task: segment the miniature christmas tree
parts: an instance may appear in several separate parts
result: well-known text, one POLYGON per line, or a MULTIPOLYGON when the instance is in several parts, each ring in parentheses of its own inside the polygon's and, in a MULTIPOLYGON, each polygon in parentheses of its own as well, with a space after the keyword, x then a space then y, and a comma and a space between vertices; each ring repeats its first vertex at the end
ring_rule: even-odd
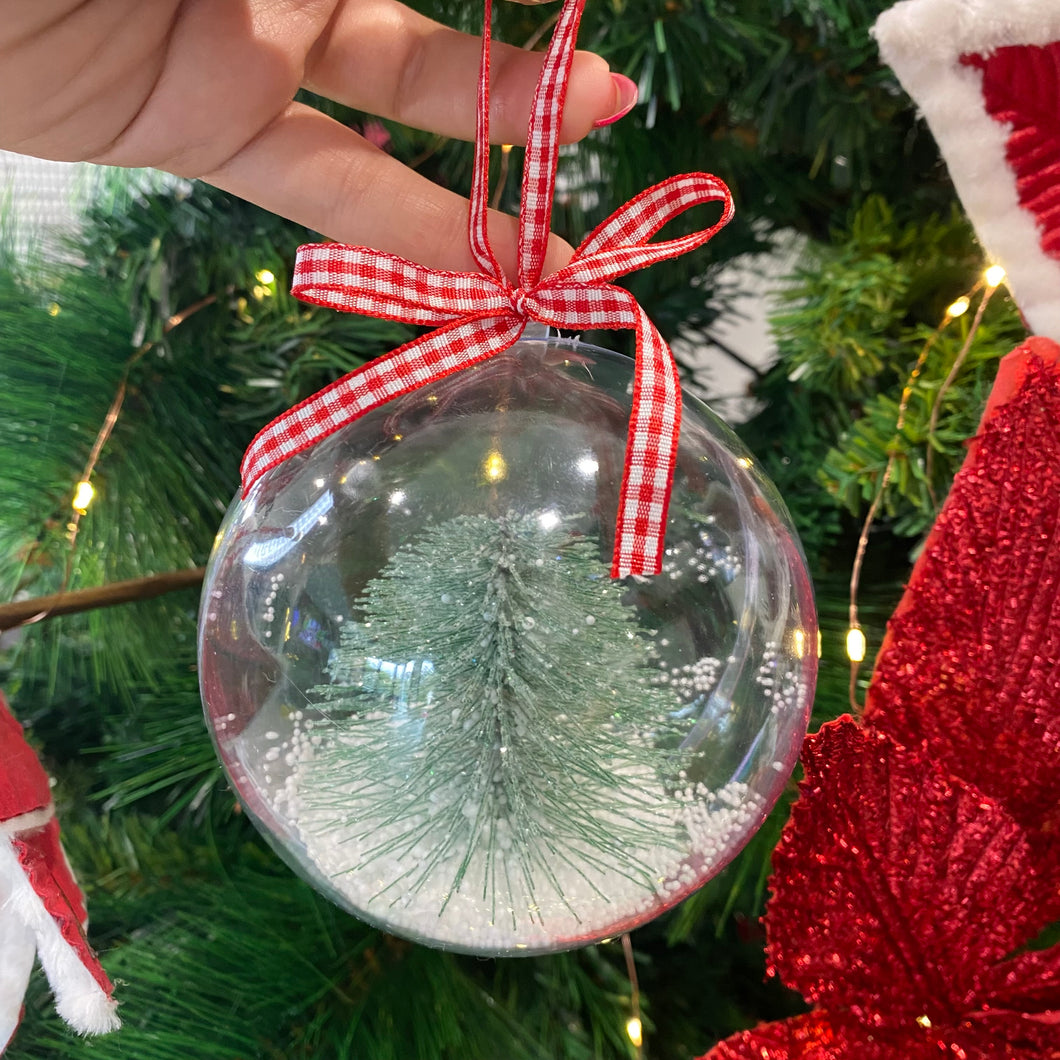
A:
POLYGON ((362 614, 346 622, 330 667, 333 683, 317 690, 324 702, 323 716, 305 731, 304 745, 314 747, 299 787, 301 828, 331 871, 373 880, 368 907, 416 904, 437 919, 461 891, 481 904, 491 923, 535 921, 551 933, 550 917, 577 921, 577 901, 613 903, 654 896, 657 880, 687 842, 682 803, 672 797, 684 760, 673 716, 681 703, 653 662, 646 631, 637 629, 634 609, 623 605, 624 586, 611 582, 595 541, 573 537, 546 511, 528 516, 461 516, 438 525, 398 552, 361 599, 362 614))

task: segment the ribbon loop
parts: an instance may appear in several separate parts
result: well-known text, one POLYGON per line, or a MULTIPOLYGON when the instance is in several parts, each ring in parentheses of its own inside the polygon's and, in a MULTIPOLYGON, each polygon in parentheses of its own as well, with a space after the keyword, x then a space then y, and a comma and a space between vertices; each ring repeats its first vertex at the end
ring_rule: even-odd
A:
POLYGON ((489 171, 490 137, 490 116, 488 102, 488 92, 490 81, 490 57, 492 10, 492 0, 484 0, 484 27, 480 62, 479 93, 479 105, 477 109, 475 154, 469 207, 468 228, 469 245, 473 256, 484 273, 497 280, 505 280, 505 275, 495 256, 489 241, 488 227, 489 171), (482 107, 483 84, 487 95, 487 105, 482 107))
POLYGON ((618 209, 582 241, 571 262, 551 277, 556 283, 569 279, 577 281, 590 277, 612 279, 648 265, 684 254, 704 244, 732 219, 733 205, 729 190, 717 177, 704 173, 692 173, 671 178, 647 189, 618 209), (714 225, 680 238, 654 243, 648 241, 668 223, 693 207, 719 201, 723 206, 722 215, 714 225))
POLYGON ((449 272, 431 269, 396 256, 365 248, 330 243, 304 245, 298 249, 291 291, 303 301, 346 312, 360 313, 415 324, 438 326, 487 309, 497 309, 507 304, 502 284, 482 274, 449 272))
POLYGON ((553 327, 577 330, 592 329, 631 329, 637 327, 636 301, 628 291, 605 284, 554 284, 541 285, 534 293, 531 303, 526 307, 533 310, 532 318, 553 327))
POLYGON ((635 269, 687 252, 707 242, 732 216, 732 198, 722 181, 706 173, 673 177, 646 190, 614 212, 583 241, 569 264, 545 279, 540 279, 549 235, 563 102, 573 57, 573 45, 585 0, 566 0, 544 62, 531 114, 519 226, 518 279, 513 285, 498 264, 487 238, 489 105, 490 0, 485 0, 486 15, 479 89, 478 137, 469 218, 469 239, 481 273, 459 273, 437 270, 367 248, 320 243, 299 248, 292 293, 318 305, 438 328, 341 379, 270 423, 252 442, 242 463, 244 497, 267 471, 386 401, 505 351, 516 342, 529 319, 562 329, 634 328, 637 348, 629 435, 615 531, 612 577, 659 573, 681 418, 681 395, 676 364, 664 340, 631 293, 608 282, 635 269), (670 241, 648 242, 667 223, 695 205, 722 202, 722 217, 710 227, 670 241))
POLYGON ((541 277, 551 226, 551 216, 559 154, 559 137, 565 96, 574 54, 574 46, 585 0, 565 0, 545 57, 535 92, 529 123, 519 219, 518 280, 520 286, 531 288, 536 286, 541 277))

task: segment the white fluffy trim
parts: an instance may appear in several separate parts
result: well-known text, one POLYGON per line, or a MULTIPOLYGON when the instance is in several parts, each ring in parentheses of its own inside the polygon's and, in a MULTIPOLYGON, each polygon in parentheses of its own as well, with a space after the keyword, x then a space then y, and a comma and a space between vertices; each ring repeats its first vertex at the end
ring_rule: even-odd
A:
POLYGON ((2 1053, 14 1035, 20 1021, 22 1005, 32 968, 36 947, 34 936, 28 926, 3 904, 6 894, 0 886, 0 1053, 2 1053))
POLYGON ((46 909, 26 877, 10 839, 0 838, 0 892, 4 899, 0 914, 5 919, 12 917, 26 925, 36 939, 37 952, 55 997, 57 1010, 64 1020, 81 1034, 100 1034, 115 1030, 120 1026, 116 1003, 99 985, 71 947, 65 941, 58 926, 46 909))
MULTIPOLYGON (((1039 227, 1032 213, 1020 207, 1015 176, 1005 156, 1009 129, 995 121, 984 107, 981 71, 961 65, 960 56, 970 53, 988 54, 1000 47, 1014 45, 1044 45, 1060 40, 1060 2, 1056 0, 904 0, 880 16, 874 28, 882 56, 920 108, 937 141, 966 210, 988 252, 1008 271, 1010 288, 1035 333, 1060 341, 1060 263, 1042 251, 1039 227)), ((1060 110, 1060 100, 1049 101, 1060 110)))

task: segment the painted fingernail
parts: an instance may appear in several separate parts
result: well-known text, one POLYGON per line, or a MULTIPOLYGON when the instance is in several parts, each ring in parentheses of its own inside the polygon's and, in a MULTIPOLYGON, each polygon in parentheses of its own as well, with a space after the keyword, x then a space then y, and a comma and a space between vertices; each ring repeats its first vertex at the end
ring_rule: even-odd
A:
POLYGON ((615 111, 608 116, 595 122, 593 128, 599 128, 607 126, 619 120, 631 111, 638 99, 638 90, 635 82, 624 75, 612 72, 610 75, 615 88, 615 111))

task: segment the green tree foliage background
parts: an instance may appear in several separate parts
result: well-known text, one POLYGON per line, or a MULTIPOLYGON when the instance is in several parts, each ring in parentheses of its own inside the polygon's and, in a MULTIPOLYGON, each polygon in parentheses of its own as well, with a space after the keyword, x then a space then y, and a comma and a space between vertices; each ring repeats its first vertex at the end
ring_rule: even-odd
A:
MULTIPOLYGON (((892 454, 897 468, 871 542, 860 608, 874 650, 920 537, 938 509, 1001 357, 1023 334, 1013 304, 998 294, 930 432, 938 391, 966 337, 967 317, 937 340, 912 390, 904 430, 895 431, 901 388, 948 304, 975 284, 984 263, 929 136, 889 71, 880 66, 869 31, 885 0, 589 0, 581 41, 638 82, 642 100, 631 116, 566 154, 556 226, 572 240, 652 181, 703 168, 731 183, 739 219, 702 251, 629 278, 630 287, 666 335, 706 343, 732 292, 717 277, 725 263, 794 234, 806 241, 797 272, 784 283, 773 320, 779 358, 755 386, 759 411, 740 431, 779 485, 803 536, 817 588, 824 647, 816 719, 845 710, 847 671, 841 652, 847 578, 861 520, 892 454)), ((555 957, 486 961, 444 955, 385 936, 340 913, 290 874, 250 828, 222 777, 202 721, 194 668, 195 594, 187 591, 146 603, 40 623, 0 642, 0 681, 53 775, 69 854, 89 894, 93 940, 117 984, 126 1028, 108 1039, 81 1041, 54 1017, 44 982, 35 978, 12 1057, 240 1060, 311 1057, 581 1060, 635 1056, 624 1030, 631 992, 618 942, 555 957)), ((0 589, 6 597, 55 591, 69 566, 71 588, 202 564, 237 483, 239 455, 259 425, 334 377, 410 337, 401 325, 307 308, 285 293, 295 247, 310 234, 206 187, 121 180, 87 215, 66 262, 0 258, 0 589), (70 492, 121 382, 126 400, 94 476, 99 491, 70 550, 70 492)), ((760 926, 770 855, 787 809, 783 804, 734 864, 670 915, 634 934, 649 1058, 693 1058, 730 1031, 790 1012, 794 1001, 764 979, 760 926)), ((447 186, 467 188, 470 147, 389 125, 390 150, 447 186)), ((534 35, 550 9, 500 4, 498 36, 520 43, 534 35)), ((462 0, 418 0, 414 7, 474 32, 479 11, 462 0)), ((502 201, 513 210, 519 182, 511 174, 502 201)), ((613 349, 619 335, 589 336, 613 349)))

